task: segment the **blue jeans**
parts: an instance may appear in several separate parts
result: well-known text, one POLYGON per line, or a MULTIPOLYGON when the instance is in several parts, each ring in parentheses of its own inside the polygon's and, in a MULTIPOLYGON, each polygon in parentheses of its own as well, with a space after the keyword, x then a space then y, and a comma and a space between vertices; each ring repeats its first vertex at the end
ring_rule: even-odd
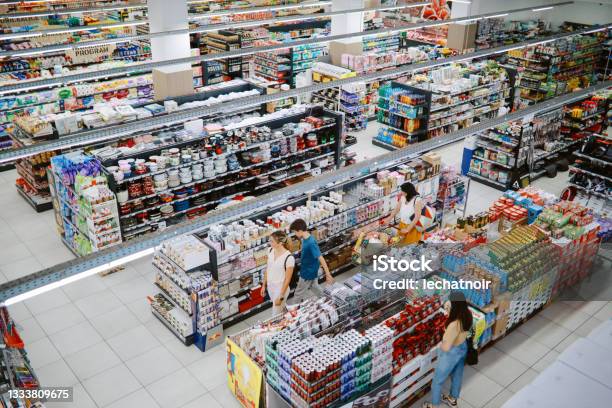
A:
POLYGON ((436 406, 441 404, 442 387, 447 378, 451 376, 451 387, 450 396, 456 399, 459 397, 461 388, 465 360, 467 352, 467 343, 465 342, 457 346, 452 347, 448 352, 440 351, 437 365, 432 382, 431 390, 432 396, 432 404, 436 406))

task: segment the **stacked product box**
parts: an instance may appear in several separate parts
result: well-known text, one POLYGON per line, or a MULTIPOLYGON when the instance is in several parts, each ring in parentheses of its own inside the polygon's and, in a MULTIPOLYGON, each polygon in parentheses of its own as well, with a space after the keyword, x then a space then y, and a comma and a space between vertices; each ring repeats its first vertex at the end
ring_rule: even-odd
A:
POLYGON ((368 389, 371 380, 372 362, 372 346, 370 340, 353 329, 340 335, 336 338, 337 342, 336 347, 342 360, 341 371, 341 400, 349 400, 353 395, 362 393, 368 389))
POLYGON ((409 302, 402 311, 386 320, 384 324, 388 327, 394 330, 393 353, 393 374, 395 375, 401 371, 402 367, 417 356, 426 354, 441 341, 442 337, 445 318, 440 310, 441 306, 441 301, 439 295, 421 297, 409 302))
POLYGON ((393 330, 383 324, 379 324, 365 331, 365 337, 369 339, 372 344, 372 370, 370 382, 374 383, 392 373, 392 367, 393 341, 394 334, 393 330))
POLYGON ((589 273, 599 248, 600 240, 598 236, 600 225, 594 221, 594 216, 588 208, 576 203, 566 201, 562 201, 546 209, 536 220, 536 225, 543 230, 551 235, 551 241, 558 249, 558 256, 559 270, 554 289, 554 295, 570 286, 574 285, 586 277, 589 273))
POLYGON ((488 253, 491 261, 505 272, 507 276, 507 290, 510 296, 510 301, 507 312, 504 316, 498 316, 501 326, 505 322, 506 329, 513 327, 531 314, 538 308, 547 303, 552 294, 552 287, 557 275, 556 249, 547 239, 545 234, 534 225, 528 226, 518 226, 502 237, 488 246, 488 253))
POLYGON ((395 407, 403 405, 419 391, 427 386, 433 378, 435 366, 437 359, 439 350, 439 346, 435 346, 426 353, 422 355, 418 355, 404 366, 402 367, 401 371, 395 374, 393 378, 390 407, 395 407))
POLYGON ((326 407, 339 400, 344 401, 350 399, 353 395, 362 393, 369 388, 372 368, 372 354, 370 340, 352 329, 334 338, 324 336, 320 338, 299 341, 291 343, 285 347, 280 349, 279 354, 283 362, 280 366, 286 365, 287 358, 291 358, 291 391, 290 400, 294 406, 306 408, 326 407))

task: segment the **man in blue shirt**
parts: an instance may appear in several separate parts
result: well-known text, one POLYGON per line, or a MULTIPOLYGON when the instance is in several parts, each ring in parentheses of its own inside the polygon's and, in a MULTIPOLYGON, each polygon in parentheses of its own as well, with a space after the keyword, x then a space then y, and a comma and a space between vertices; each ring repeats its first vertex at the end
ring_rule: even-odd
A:
POLYGON ((322 266, 325 273, 327 283, 331 285, 334 281, 324 257, 322 256, 316 240, 307 230, 306 222, 302 219, 297 219, 290 224, 290 231, 296 235, 296 237, 302 240, 302 244, 299 273, 299 280, 295 292, 294 297, 291 303, 296 304, 301 302, 311 296, 320 296, 322 293, 318 283, 318 275, 319 267, 322 266), (310 293, 310 296, 306 296, 310 293))

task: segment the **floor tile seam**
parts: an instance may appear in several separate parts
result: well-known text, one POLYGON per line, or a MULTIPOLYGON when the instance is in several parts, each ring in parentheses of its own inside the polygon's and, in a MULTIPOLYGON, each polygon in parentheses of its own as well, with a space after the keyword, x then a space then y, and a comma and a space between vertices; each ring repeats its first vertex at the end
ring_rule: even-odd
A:
POLYGON ((79 383, 83 389, 83 390, 87 395, 92 403, 93 403, 95 407, 99 408, 103 408, 98 405, 98 404, 94 399, 87 389, 83 383, 83 381, 80 381, 79 383))
MULTIPOLYGON (((190 400, 183 404, 179 407, 177 408, 181 408, 184 407, 202 397, 203 395, 210 394, 211 396, 214 400, 216 402, 222 407, 223 407, 223 405, 215 399, 214 398, 214 397, 210 391, 206 391, 205 393, 201 394, 194 398, 190 400)), ((207 407, 202 407, 205 408, 207 407)))
POLYGON ((482 405, 481 408, 488 407, 486 406, 490 403, 502 393, 506 390, 513 392, 510 390, 507 389, 509 388, 502 386, 502 389, 491 398, 482 405))
MULTIPOLYGON (((590 316, 591 317, 595 317, 595 315, 606 307, 610 301, 606 301, 596 310, 591 313, 581 310, 577 307, 571 306, 571 304, 568 304, 568 306, 574 308, 572 309, 586 314, 590 316)), ((588 301, 583 301, 586 302, 588 301)))
MULTIPOLYGON (((137 377, 136 373, 132 370, 128 364, 128 362, 123 362, 125 366, 141 385, 142 388, 145 388, 157 382, 170 375, 174 374, 183 369, 185 369, 185 367, 181 366, 175 370, 174 370, 169 373, 165 374, 161 377, 154 380, 149 383, 145 384, 137 377)), ((142 354, 129 359, 132 360, 142 356, 144 354, 142 354)), ((179 363, 180 365, 180 361, 177 360, 179 363)), ((168 353, 173 357, 169 352, 168 353)))
POLYGON ((557 360, 555 360, 559 362, 565 366, 586 377, 592 381, 595 382, 612 391, 612 385, 608 384, 602 382, 598 379, 583 371, 571 365, 564 362, 557 358, 557 360))
MULTIPOLYGON (((523 322, 510 328, 510 332, 509 334, 507 330, 505 335, 497 341, 502 341, 517 331, 523 335, 529 338, 529 340, 534 342, 545 348, 550 350, 551 348, 549 347, 545 344, 538 340, 534 338, 530 335, 521 331, 520 329, 524 322, 523 322)), ((498 348, 497 347, 497 345, 493 345, 500 351, 506 353, 502 350, 498 348)), ((569 329, 562 326, 565 330, 571 330, 569 329)), ((552 322, 558 325, 560 325, 555 322, 552 322)), ((537 315, 539 316, 540 311, 537 315)), ((525 343, 521 343, 521 345, 523 344, 525 343)))
POLYGON ((75 309, 83 316, 84 320, 88 320, 87 318, 81 311, 73 302, 70 302, 65 304, 47 309, 44 312, 36 314, 32 314, 41 328, 45 333, 47 338, 49 337, 67 329, 67 328, 71 328, 83 322, 83 320, 73 325, 58 331, 52 333, 48 333, 41 322, 44 320, 40 318, 40 315, 60 308, 70 304, 75 307, 75 309))
POLYGON ((515 358, 511 356, 506 356, 511 358, 520 364, 526 366, 527 368, 523 371, 507 385, 502 384, 498 382, 500 380, 497 380, 488 376, 487 374, 482 371, 478 369, 476 369, 477 372, 493 382, 503 388, 507 387, 519 378, 532 367, 530 367, 526 364, 515 358))
MULTIPOLYGON (((122 360, 120 356, 116 356, 121 360, 118 364, 112 366, 84 380, 81 380, 81 383, 92 380, 92 379, 120 366, 123 365, 133 377, 140 386, 140 388, 145 388, 137 377, 133 373, 129 368, 126 363, 122 360)), ((103 406, 99 406, 97 402, 93 398, 91 394, 87 390, 84 384, 82 384, 84 389, 88 394, 90 398, 98 408, 103 408, 107 407, 132 394, 133 393, 139 391, 137 389, 125 395, 123 395, 118 398, 114 399, 103 406)), ((114 352, 112 348, 110 349, 114 352)))

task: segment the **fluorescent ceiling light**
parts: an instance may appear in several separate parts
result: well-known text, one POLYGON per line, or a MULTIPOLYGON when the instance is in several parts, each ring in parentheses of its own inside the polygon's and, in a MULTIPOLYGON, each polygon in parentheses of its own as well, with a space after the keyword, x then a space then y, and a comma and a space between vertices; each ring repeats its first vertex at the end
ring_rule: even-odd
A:
POLYGON ((546 10, 549 10, 554 8, 554 6, 550 6, 548 7, 535 8, 531 10, 534 12, 542 11, 546 10))
POLYGON ((484 17, 485 19, 494 18, 504 17, 509 15, 509 13, 505 13, 501 14, 489 16, 486 16, 484 17))
POLYGON ((63 279, 29 291, 8 299, 4 303, 5 307, 28 299, 33 297, 50 291, 85 278, 92 276, 96 274, 128 263, 154 253, 155 248, 151 248, 129 255, 109 263, 98 266, 72 276, 63 279))
POLYGON ((471 1, 461 0, 446 0, 449 1, 453 3, 470 4, 471 4, 471 1))

